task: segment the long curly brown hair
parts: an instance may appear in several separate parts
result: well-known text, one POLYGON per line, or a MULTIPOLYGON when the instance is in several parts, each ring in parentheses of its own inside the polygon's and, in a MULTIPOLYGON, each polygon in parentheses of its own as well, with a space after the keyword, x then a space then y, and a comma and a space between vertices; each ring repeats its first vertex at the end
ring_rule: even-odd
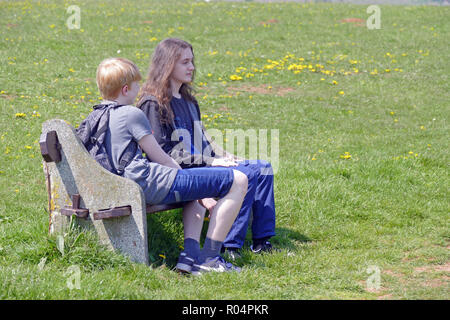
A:
MULTIPOLYGON (((146 81, 140 90, 138 106, 145 101, 146 96, 153 95, 158 100, 160 117, 162 123, 169 124, 173 121, 173 113, 170 106, 170 102, 172 98, 172 92, 170 78, 176 63, 180 58, 183 50, 187 48, 191 49, 193 56, 194 53, 192 45, 183 40, 175 38, 166 38, 158 44, 152 57, 146 81)), ((183 84, 180 88, 180 93, 183 98, 190 101, 194 101, 193 92, 193 87, 189 84, 183 84)), ((192 82, 194 81, 195 69, 194 59, 193 57, 194 70, 192 76, 192 82)))

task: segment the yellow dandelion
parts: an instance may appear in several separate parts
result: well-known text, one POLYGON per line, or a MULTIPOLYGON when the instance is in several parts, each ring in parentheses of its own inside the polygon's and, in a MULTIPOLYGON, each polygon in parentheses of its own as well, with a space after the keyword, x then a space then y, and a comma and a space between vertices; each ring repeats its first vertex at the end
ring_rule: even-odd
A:
POLYGON ((352 156, 351 155, 349 152, 344 152, 344 154, 339 156, 341 157, 339 158, 346 159, 351 159, 352 156))

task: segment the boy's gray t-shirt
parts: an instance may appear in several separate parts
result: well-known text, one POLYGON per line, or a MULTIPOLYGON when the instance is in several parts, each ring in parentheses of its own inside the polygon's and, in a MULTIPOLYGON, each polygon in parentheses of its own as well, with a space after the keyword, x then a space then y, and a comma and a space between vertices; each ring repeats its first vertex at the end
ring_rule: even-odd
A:
MULTIPOLYGON (((105 146, 116 169, 119 165, 119 159, 125 150, 129 143, 133 140, 137 142, 146 135, 151 135, 152 131, 148 120, 143 112, 139 109, 133 106, 129 105, 111 109, 109 123, 109 127, 106 133, 105 146)), ((142 155, 142 149, 138 147, 135 155, 130 163, 125 169, 123 176, 133 180, 139 184, 144 192, 146 202, 152 204, 156 204, 162 201, 168 193, 176 176, 178 170, 161 165, 157 163, 151 162, 142 155)), ((102 103, 107 103, 110 101, 106 101, 102 103)))

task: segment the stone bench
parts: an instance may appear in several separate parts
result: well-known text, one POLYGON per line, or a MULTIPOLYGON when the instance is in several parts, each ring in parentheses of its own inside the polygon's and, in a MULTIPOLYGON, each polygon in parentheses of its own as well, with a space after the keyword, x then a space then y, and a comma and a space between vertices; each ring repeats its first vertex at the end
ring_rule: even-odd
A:
POLYGON ((54 119, 46 121, 43 125, 40 140, 40 146, 43 159, 43 166, 48 193, 49 229, 49 234, 62 234, 67 227, 72 216, 76 224, 95 230, 101 243, 128 256, 135 262, 149 264, 148 254, 147 214, 180 208, 181 204, 169 205, 147 205, 141 187, 134 181, 113 174, 102 167, 91 157, 80 140, 76 135, 74 128, 63 120, 54 119))

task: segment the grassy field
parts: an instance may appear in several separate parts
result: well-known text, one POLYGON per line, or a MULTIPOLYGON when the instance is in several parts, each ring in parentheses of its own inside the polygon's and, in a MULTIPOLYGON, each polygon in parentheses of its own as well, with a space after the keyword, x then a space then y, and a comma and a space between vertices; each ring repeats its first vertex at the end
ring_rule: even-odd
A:
POLYGON ((450 7, 381 6, 381 29, 369 30, 366 26, 366 6, 339 4, 276 4, 187 1, 77 1, 81 19, 80 29, 69 29, 65 23, 72 15, 65 10, 73 3, 56 1, 1 1, 0 6, 0 113, 0 299, 448 299, 450 282, 449 245, 449 97, 450 7), (98 245, 94 235, 76 229, 66 234, 63 251, 55 237, 48 235, 47 196, 38 141, 42 123, 50 118, 62 118, 76 126, 99 100, 94 71, 101 60, 111 56, 126 57, 136 62, 145 77, 151 55, 157 43, 167 37, 178 37, 193 43, 197 64, 196 86, 205 124, 209 127, 223 130, 230 128, 279 130, 279 168, 274 180, 277 211, 277 235, 272 242, 282 251, 270 255, 256 256, 249 252, 247 243, 239 264, 244 270, 239 274, 209 274, 200 278, 182 277, 172 270, 183 242, 181 217, 178 211, 148 216, 151 266, 138 265, 98 245), (80 275, 79 288, 68 285, 76 268, 80 275))

